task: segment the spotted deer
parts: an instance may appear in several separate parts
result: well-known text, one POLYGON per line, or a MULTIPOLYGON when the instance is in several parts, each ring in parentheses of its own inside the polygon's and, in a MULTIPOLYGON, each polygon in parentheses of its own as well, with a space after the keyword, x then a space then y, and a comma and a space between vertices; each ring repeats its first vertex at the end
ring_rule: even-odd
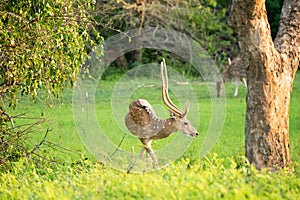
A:
POLYGON ((155 165, 159 164, 158 163, 157 158, 151 146, 152 141, 165 138, 169 136, 174 132, 179 131, 188 136, 192 138, 198 136, 197 130, 193 127, 191 123, 187 118, 189 108, 189 104, 186 102, 186 107, 183 113, 171 100, 168 93, 168 80, 166 64, 164 58, 161 64, 162 92, 162 99, 165 104, 169 109, 170 114, 170 118, 166 119, 161 119, 157 117, 154 110, 151 105, 147 100, 143 99, 138 99, 132 102, 129 107, 129 110, 125 118, 125 123, 129 131, 134 135, 138 137, 143 144, 142 150, 140 154, 140 160, 146 151, 150 156, 155 165))
POLYGON ((228 58, 228 64, 226 68, 222 77, 222 80, 216 82, 217 93, 217 97, 219 97, 221 96, 224 83, 234 79, 235 85, 235 89, 234 96, 236 97, 238 94, 239 81, 242 81, 245 87, 247 88, 246 75, 245 67, 240 56, 241 55, 237 55, 232 61, 230 60, 232 59, 228 58))

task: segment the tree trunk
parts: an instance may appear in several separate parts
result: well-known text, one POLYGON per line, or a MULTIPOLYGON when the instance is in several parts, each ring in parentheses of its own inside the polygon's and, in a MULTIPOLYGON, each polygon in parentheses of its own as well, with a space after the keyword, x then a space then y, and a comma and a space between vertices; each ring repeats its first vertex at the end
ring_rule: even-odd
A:
POLYGON ((234 0, 231 9, 230 24, 235 30, 238 36, 242 57, 246 67, 248 89, 247 96, 246 125, 245 129, 246 135, 246 158, 259 169, 265 168, 276 169, 288 166, 291 161, 289 151, 289 111, 290 95, 292 90, 292 86, 296 71, 299 65, 300 49, 300 3, 296 0, 285 0, 283 5, 279 30, 274 42, 271 37, 271 32, 267 17, 265 5, 265 0, 253 0, 249 1, 241 0, 234 0))

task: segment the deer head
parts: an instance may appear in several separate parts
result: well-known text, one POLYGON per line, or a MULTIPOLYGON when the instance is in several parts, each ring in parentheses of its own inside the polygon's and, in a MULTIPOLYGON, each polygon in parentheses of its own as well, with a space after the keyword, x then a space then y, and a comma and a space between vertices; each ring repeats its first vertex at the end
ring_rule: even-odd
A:
MULTIPOLYGON (((162 63, 161 61, 161 68, 162 88, 162 97, 163 101, 165 104, 169 109, 170 114, 171 118, 168 120, 171 121, 172 119, 172 123, 169 124, 175 126, 174 128, 175 128, 184 134, 190 136, 190 137, 194 137, 198 136, 198 134, 197 130, 193 127, 191 123, 187 118, 188 111, 189 109, 189 105, 187 101, 186 106, 186 107, 184 112, 181 111, 171 100, 168 93, 168 81, 167 70, 165 60, 164 58, 162 63)), ((168 124, 169 123, 165 124, 168 125, 168 124)))

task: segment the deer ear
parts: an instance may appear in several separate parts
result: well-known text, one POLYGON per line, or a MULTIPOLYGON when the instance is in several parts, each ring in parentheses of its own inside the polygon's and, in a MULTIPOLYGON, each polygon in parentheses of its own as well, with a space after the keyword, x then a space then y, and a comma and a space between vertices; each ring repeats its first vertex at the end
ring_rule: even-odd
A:
POLYGON ((189 102, 186 102, 186 106, 185 111, 181 116, 182 118, 186 116, 189 110, 189 102))

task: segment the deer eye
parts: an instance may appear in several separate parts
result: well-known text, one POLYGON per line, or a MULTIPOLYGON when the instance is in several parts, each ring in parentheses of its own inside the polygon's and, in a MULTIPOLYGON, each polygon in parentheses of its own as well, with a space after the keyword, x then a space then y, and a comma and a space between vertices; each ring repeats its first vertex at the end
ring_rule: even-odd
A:
POLYGON ((183 122, 183 123, 186 127, 188 124, 188 122, 183 122))

